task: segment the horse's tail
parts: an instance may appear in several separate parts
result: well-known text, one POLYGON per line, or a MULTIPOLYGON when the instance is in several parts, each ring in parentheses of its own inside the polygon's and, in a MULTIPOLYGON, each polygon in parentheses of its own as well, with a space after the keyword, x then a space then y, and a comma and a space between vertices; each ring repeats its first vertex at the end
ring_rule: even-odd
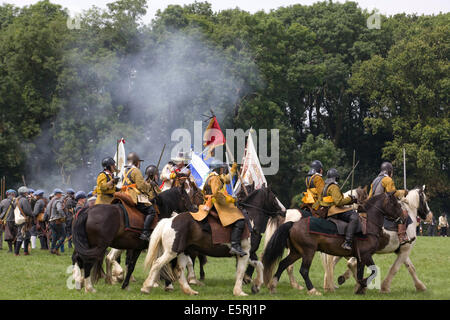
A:
POLYGON ((84 207, 78 214, 76 218, 73 222, 72 237, 75 249, 80 257, 84 260, 90 261, 94 262, 98 260, 104 250, 103 248, 96 247, 90 248, 87 235, 86 228, 86 224, 88 217, 88 207, 84 207))
POLYGON ((289 232, 295 222, 286 222, 279 227, 275 232, 268 242, 266 247, 262 258, 262 262, 264 266, 264 282, 267 286, 272 279, 273 269, 276 262, 281 258, 286 247, 289 236, 289 232))

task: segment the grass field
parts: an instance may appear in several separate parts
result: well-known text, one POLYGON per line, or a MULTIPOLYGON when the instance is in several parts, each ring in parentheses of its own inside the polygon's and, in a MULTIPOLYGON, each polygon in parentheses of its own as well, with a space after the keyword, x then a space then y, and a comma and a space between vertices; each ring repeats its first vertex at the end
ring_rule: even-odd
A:
MULTIPOLYGON (((275 294, 271 295, 264 286, 258 295, 251 295, 250 285, 244 286, 244 291, 249 293, 249 297, 234 297, 232 293, 235 273, 235 259, 209 258, 205 268, 206 276, 205 287, 192 287, 199 292, 199 296, 186 296, 180 291, 177 283, 174 291, 169 293, 160 288, 153 289, 150 295, 141 294, 140 289, 145 277, 143 269, 144 252, 140 257, 134 274, 138 282, 132 282, 128 291, 121 290, 119 285, 110 286, 105 284, 103 279, 96 284, 97 294, 87 294, 83 291, 69 290, 66 284, 70 274, 66 273, 67 268, 71 266, 71 249, 59 256, 50 255, 47 251, 33 250, 30 256, 15 256, 4 249, 0 251, 0 299, 104 299, 108 300, 115 299, 133 300, 146 299, 184 299, 193 300, 224 299, 228 300, 235 299, 243 300, 264 299, 295 300, 318 299, 416 299, 420 300, 431 299, 450 299, 450 282, 449 278, 450 262, 450 238, 432 237, 419 237, 411 256, 419 277, 428 288, 427 292, 416 292, 411 278, 405 267, 401 268, 392 283, 390 294, 382 294, 377 290, 368 290, 366 296, 357 296, 353 294, 354 280, 350 279, 334 293, 326 293, 320 297, 309 297, 305 291, 299 291, 291 288, 288 283, 287 274, 283 274, 275 294)), ((323 293, 323 269, 317 253, 311 268, 311 278, 315 286, 323 293)), ((388 255, 375 255, 374 260, 381 269, 381 276, 383 280, 390 266, 396 257, 393 253, 388 255)), ((295 276, 303 287, 304 283, 299 273, 300 261, 295 264, 295 276)), ((345 270, 345 264, 342 260, 337 267, 336 277, 345 270)), ((196 271, 198 276, 198 265, 196 271)))

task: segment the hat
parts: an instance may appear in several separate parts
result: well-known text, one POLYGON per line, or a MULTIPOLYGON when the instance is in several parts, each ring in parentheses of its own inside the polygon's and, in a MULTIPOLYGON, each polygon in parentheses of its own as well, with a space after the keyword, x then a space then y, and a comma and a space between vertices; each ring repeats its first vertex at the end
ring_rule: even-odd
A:
POLYGON ((23 194, 28 193, 28 188, 24 186, 23 186, 19 188, 18 191, 19 195, 23 194))
POLYGON ((10 189, 6 191, 6 194, 13 194, 11 193, 16 194, 17 194, 15 190, 11 189, 10 189))
POLYGON ((174 163, 178 164, 182 162, 186 164, 191 160, 190 153, 191 152, 179 152, 177 156, 171 159, 174 163))
POLYGON ((93 196, 93 191, 90 191, 87 195, 88 198, 93 196))
POLYGON ((44 195, 44 191, 39 189, 40 190, 35 191, 34 194, 36 196, 43 196, 44 195))
POLYGON ((78 191, 75 195, 75 200, 77 200, 81 199, 86 198, 86 195, 84 191, 78 191))
POLYGON ((28 188, 28 193, 33 194, 35 193, 35 190, 31 188, 28 188))
POLYGON ((67 194, 75 194, 75 192, 72 188, 68 188, 66 191, 67 194))
POLYGON ((55 195, 59 193, 62 194, 64 193, 61 189, 57 188, 53 190, 53 194, 55 195))
POLYGON ((97 197, 95 196, 91 197, 87 200, 90 201, 96 201, 97 197))

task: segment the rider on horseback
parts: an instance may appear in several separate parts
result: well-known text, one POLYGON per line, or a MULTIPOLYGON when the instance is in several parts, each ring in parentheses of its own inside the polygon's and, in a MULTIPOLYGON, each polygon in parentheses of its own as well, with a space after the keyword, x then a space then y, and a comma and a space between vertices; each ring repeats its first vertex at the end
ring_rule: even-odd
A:
POLYGON ((142 161, 134 151, 127 156, 127 165, 125 166, 125 170, 122 189, 130 196, 136 206, 137 209, 145 215, 144 228, 143 232, 138 236, 142 240, 149 241, 150 233, 150 227, 153 220, 157 213, 149 199, 150 198, 154 197, 151 184, 145 181, 140 170, 140 165, 142 161))
POLYGON ((325 183, 322 177, 323 171, 323 167, 322 163, 318 160, 314 160, 310 165, 310 169, 307 175, 306 180, 306 186, 307 190, 304 194, 306 195, 302 199, 303 204, 312 206, 313 209, 317 210, 320 204, 319 203, 325 183))
POLYGON ((95 204, 110 204, 113 200, 113 195, 116 191, 116 186, 119 178, 114 178, 113 174, 116 170, 116 164, 113 158, 109 157, 102 160, 102 165, 104 170, 98 174, 97 181, 97 185, 95 190, 97 197, 95 204))
POLYGON ((345 208, 344 205, 349 205, 357 202, 356 198, 352 196, 344 197, 337 182, 340 177, 338 172, 335 168, 331 168, 327 173, 327 178, 325 181, 325 185, 323 189, 322 196, 321 205, 325 207, 329 207, 327 217, 334 216, 338 219, 349 223, 346 229, 345 241, 341 247, 347 250, 352 250, 353 237, 358 225, 358 221, 359 217, 357 212, 351 208, 345 208))
POLYGON ((232 225, 231 238, 231 245, 230 254, 242 256, 248 254, 241 249, 241 238, 245 225, 244 214, 235 206, 236 199, 229 195, 226 190, 226 184, 230 183, 232 176, 236 173, 237 167, 237 163, 234 162, 230 170, 230 174, 226 174, 225 171, 228 167, 223 163, 218 161, 209 165, 213 170, 207 178, 203 189, 205 195, 206 203, 201 207, 208 211, 213 204, 223 226, 232 225))
MULTIPOLYGON (((373 180, 369 194, 369 198, 387 192, 395 192, 395 196, 399 199, 406 196, 409 192, 406 190, 397 190, 394 182, 392 178, 393 174, 393 165, 389 162, 383 162, 381 166, 381 171, 379 175, 373 180)), ((407 216, 404 216, 402 220, 405 223, 398 223, 398 233, 400 245, 407 243, 409 239, 406 233, 406 226, 407 216)))
POLYGON ((194 178, 191 176, 190 171, 186 166, 190 160, 187 154, 183 152, 179 152, 177 157, 171 159, 166 166, 162 169, 161 178, 163 182, 161 186, 162 192, 169 189, 173 186, 171 185, 180 186, 176 184, 183 183, 187 177, 192 181, 195 182, 194 178))

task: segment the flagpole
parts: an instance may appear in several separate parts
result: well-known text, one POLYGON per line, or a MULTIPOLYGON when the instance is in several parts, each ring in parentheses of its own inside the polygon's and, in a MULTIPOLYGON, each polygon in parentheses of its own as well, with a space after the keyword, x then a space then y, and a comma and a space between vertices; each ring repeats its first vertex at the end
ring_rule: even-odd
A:
MULTIPOLYGON (((246 195, 247 197, 248 195, 248 193, 243 182, 242 178, 240 174, 240 172, 238 168, 236 168, 239 180, 241 184, 241 185, 243 188, 246 195)), ((231 155, 230 156, 233 160, 234 163, 234 157, 233 159, 232 154, 229 148, 227 143, 225 143, 227 152, 231 155)), ((234 189, 233 192, 234 194, 234 189)))

